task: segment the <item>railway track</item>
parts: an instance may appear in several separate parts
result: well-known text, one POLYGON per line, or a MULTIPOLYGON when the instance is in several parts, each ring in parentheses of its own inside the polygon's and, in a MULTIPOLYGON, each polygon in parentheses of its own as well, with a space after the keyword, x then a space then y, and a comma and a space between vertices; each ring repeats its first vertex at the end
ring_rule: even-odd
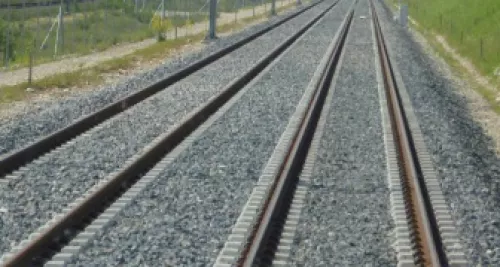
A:
MULTIPOLYGON (((403 100, 398 86, 404 86, 401 79, 396 78, 373 1, 369 0, 373 29, 375 33, 379 67, 386 99, 380 102, 387 105, 381 108, 387 112, 387 121, 390 131, 386 133, 389 166, 393 193, 391 197, 393 216, 396 222, 396 246, 398 266, 467 266, 467 262, 439 185, 430 165, 430 158, 425 152, 425 147, 415 119, 406 113, 412 108, 408 98, 403 100)), ((288 255, 302 206, 296 198, 305 199, 305 187, 301 186, 297 198, 296 194, 302 171, 307 167, 310 176, 311 163, 317 148, 312 148, 316 127, 323 127, 317 123, 326 115, 321 113, 334 74, 347 36, 354 11, 354 6, 345 21, 339 35, 334 41, 322 74, 321 82, 317 84, 313 99, 309 102, 296 127, 290 127, 285 134, 289 139, 286 146, 275 149, 281 151, 270 160, 269 169, 264 172, 234 227, 231 235, 220 253, 215 266, 287 266, 288 255)))
POLYGON ((310 100, 298 106, 299 112, 290 120, 296 122, 293 126, 288 128, 285 134, 286 138, 281 144, 279 155, 273 155, 269 164, 270 168, 265 169, 262 176, 248 201, 224 247, 218 256, 215 266, 231 266, 235 263, 239 266, 272 266, 279 242, 294 195, 301 170, 304 165, 308 152, 334 74, 337 69, 340 56, 351 25, 355 7, 358 1, 354 1, 337 34, 332 41, 327 53, 320 64, 321 68, 320 77, 312 89, 310 100))
POLYGON ((436 220, 434 216, 434 212, 429 200, 429 196, 419 167, 419 160, 416 154, 411 134, 408 127, 408 123, 405 116, 390 62, 388 56, 383 35, 373 3, 371 3, 371 7, 376 35, 378 52, 387 99, 388 106, 392 131, 395 141, 396 152, 398 156, 398 166, 400 167, 401 183, 405 194, 404 199, 407 215, 413 235, 416 252, 416 263, 426 266, 448 266, 447 260, 440 236, 439 230, 436 227, 436 220))
MULTIPOLYGON (((314 75, 274 152, 262 173, 223 248, 215 261, 215 266, 287 266, 288 255, 302 206, 297 199, 304 199, 307 189, 302 183, 305 173, 310 173, 319 141, 317 136, 325 123, 326 110, 333 95, 335 77, 339 75, 343 54, 352 26, 357 5, 364 0, 354 0, 350 6, 314 75)), ((127 161, 124 167, 109 175, 25 240, 0 258, 0 265, 11 266, 64 266, 123 209, 169 164, 218 118, 231 107, 244 92, 244 88, 257 80, 315 25, 341 1, 336 1, 261 59, 240 77, 227 84, 221 92, 190 113, 172 129, 158 137, 141 152, 127 161)), ((462 248, 428 156, 401 78, 393 62, 372 0, 366 0, 370 6, 376 53, 377 72, 381 88, 380 101, 385 120, 384 130, 391 195, 392 215, 395 222, 396 247, 398 266, 468 266, 462 248)), ((59 132, 63 140, 56 140, 57 133, 34 144, 34 148, 26 148, 11 154, 11 158, 0 162, 4 175, 26 163, 31 161, 104 121, 184 78, 278 25, 286 22, 289 17, 236 44, 199 61, 162 81, 87 117, 87 125, 69 126, 59 132)))
MULTIPOLYGON (((64 256, 56 253, 62 249, 72 251, 72 247, 64 247, 84 229, 99 220, 96 220, 106 208, 113 205, 124 196, 133 192, 127 189, 144 182, 148 178, 146 174, 167 154, 175 148, 227 102, 270 64, 274 61, 337 4, 337 1, 327 6, 325 10, 314 17, 297 31, 262 58, 249 70, 226 86, 218 95, 212 97, 208 102, 194 110, 170 131, 158 137, 139 154, 128 160, 123 168, 111 174, 78 199, 63 210, 63 214, 56 216, 45 225, 2 257, 0 264, 7 266, 27 266, 44 264, 55 255, 64 256)), ((125 100, 117 102, 44 139, 50 141, 41 141, 6 158, 2 163, 3 171, 13 168, 7 163, 26 162, 51 149, 108 118, 171 84, 185 77, 213 61, 234 50, 258 36, 285 22, 298 14, 295 14, 232 46, 222 50, 178 72, 164 80, 141 91, 129 97, 125 100), (64 140, 56 140, 58 136, 64 140), (77 129, 73 133, 71 129, 77 129)), ((49 261, 49 265, 57 265, 60 260, 49 261)), ((319 4, 321 1, 309 7, 319 4)))
POLYGON ((438 181, 432 167, 430 157, 426 151, 422 135, 415 117, 402 80, 392 62, 373 0, 370 1, 373 24, 376 37, 380 68, 385 92, 387 106, 382 108, 388 112, 388 118, 391 130, 388 146, 388 164, 400 170, 391 172, 391 186, 394 191, 391 197, 394 218, 398 229, 397 236, 399 246, 398 259, 401 266, 467 266, 467 262, 447 205, 445 201, 438 181))
POLYGON ((8 179, 15 175, 14 171, 44 155, 76 137, 81 135, 100 124, 129 109, 135 105, 181 81, 190 75, 227 55, 286 22, 296 17, 325 0, 321 0, 315 2, 263 29, 239 41, 191 64, 161 80, 108 105, 75 121, 69 125, 53 133, 43 137, 21 148, 3 155, 0 159, 0 177, 8 179))

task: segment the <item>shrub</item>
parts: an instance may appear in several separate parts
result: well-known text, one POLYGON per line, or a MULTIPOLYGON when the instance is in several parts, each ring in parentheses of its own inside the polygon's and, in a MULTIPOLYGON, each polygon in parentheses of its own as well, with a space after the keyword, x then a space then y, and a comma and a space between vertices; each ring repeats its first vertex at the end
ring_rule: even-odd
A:
POLYGON ((30 33, 25 31, 23 36, 21 36, 21 30, 25 25, 22 23, 8 23, 5 21, 0 19, 0 52, 7 58, 11 61, 15 60, 18 56, 26 52, 32 48, 33 44, 33 37, 30 33), (8 45, 8 50, 6 49, 8 45))
POLYGON ((162 21, 164 22, 162 24, 161 18, 162 17, 158 15, 154 15, 151 21, 151 25, 152 29, 156 32, 164 32, 173 27, 172 21, 170 19, 166 18, 162 21))

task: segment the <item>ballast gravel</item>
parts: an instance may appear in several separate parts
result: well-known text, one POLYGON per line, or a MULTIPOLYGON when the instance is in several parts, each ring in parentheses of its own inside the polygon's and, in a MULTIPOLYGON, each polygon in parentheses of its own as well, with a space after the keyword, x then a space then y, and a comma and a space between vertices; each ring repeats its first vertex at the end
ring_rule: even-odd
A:
POLYGON ((458 94, 451 81, 447 80, 437 68, 435 63, 411 37, 409 33, 390 19, 392 16, 377 0, 377 4, 384 33, 389 42, 398 67, 409 94, 424 137, 425 142, 437 170, 437 174, 446 200, 451 209, 452 216, 456 223, 470 266, 500 266, 500 160, 494 151, 494 144, 491 140, 483 131, 479 123, 473 120, 467 107, 467 100, 462 96, 458 94))
POLYGON ((0 125, 0 156, 13 150, 18 149, 34 141, 39 138, 49 134, 68 125, 77 119, 93 112, 105 106, 145 87, 170 75, 176 71, 224 47, 231 45, 266 27, 296 10, 286 14, 274 17, 267 21, 230 36, 218 39, 203 47, 201 50, 177 56, 168 59, 162 64, 154 69, 142 72, 124 80, 119 81, 113 84, 100 87, 91 92, 76 93, 62 99, 49 102, 35 102, 30 105, 27 110, 9 118, 2 119, 0 125))
POLYGON ((72 266, 102 266, 126 264, 130 266, 211 266, 215 260, 263 168, 274 149, 295 108, 333 37, 349 5, 349 1, 343 1, 301 40, 275 65, 243 95, 241 99, 233 106, 190 147, 179 155, 173 163, 121 213, 116 217, 112 225, 92 241, 90 245, 73 260, 72 266))
POLYGON ((337 82, 334 89, 333 99, 318 151, 305 204, 302 210, 296 232, 289 261, 287 266, 397 266, 395 251, 391 248, 390 233, 393 229, 387 180, 385 152, 375 66, 375 53, 373 44, 368 1, 360 0, 358 4, 345 49, 345 53, 337 82))
POLYGON ((104 177, 124 164, 126 160, 140 151, 157 136, 167 131, 192 110, 203 103, 219 91, 232 80, 242 74, 261 58, 325 8, 327 4, 323 3, 302 14, 227 56, 208 66, 162 92, 146 100, 99 126, 89 131, 87 135, 78 137, 75 142, 58 151, 54 151, 43 157, 42 161, 30 163, 17 179, 0 190, 0 208, 5 209, 0 215, 0 235, 2 239, 0 246, 0 254, 9 250, 11 246, 27 238, 30 233, 48 221, 57 213, 104 177))

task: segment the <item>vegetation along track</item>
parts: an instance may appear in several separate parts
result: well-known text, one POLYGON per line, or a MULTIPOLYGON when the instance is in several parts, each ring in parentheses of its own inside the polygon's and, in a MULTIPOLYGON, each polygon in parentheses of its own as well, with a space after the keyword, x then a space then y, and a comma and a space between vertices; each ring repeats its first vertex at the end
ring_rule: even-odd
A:
POLYGON ((338 3, 334 2, 318 15, 313 18, 296 32, 261 59, 249 70, 242 76, 234 80, 223 89, 221 93, 211 98, 207 103, 193 111, 172 130, 158 137, 139 154, 130 159, 120 171, 112 174, 98 185, 90 190, 87 195, 65 209, 63 215, 57 216, 35 232, 27 239, 14 248, 0 259, 0 264, 7 266, 26 266, 39 265, 45 263, 76 235, 94 220, 101 213, 136 183, 159 161, 202 124, 221 107, 279 56, 310 28, 314 25, 338 3))
POLYGON ((65 143, 118 114, 176 83, 208 65, 227 55, 284 23, 294 18, 315 6, 325 0, 319 0, 263 29, 241 40, 212 54, 193 63, 161 80, 127 96, 96 111, 79 119, 67 126, 53 133, 43 137, 26 146, 11 152, 0 158, 0 179, 8 175, 12 172, 65 143))
POLYGON ((352 5, 342 24, 338 33, 334 38, 321 64, 321 76, 315 85, 309 102, 303 107, 299 105, 298 109, 303 108, 303 115, 298 120, 297 127, 289 127, 284 135, 289 136, 288 142, 290 145, 283 150, 283 154, 271 159, 278 167, 278 171, 268 175, 265 170, 263 176, 269 176, 270 184, 261 181, 252 194, 236 225, 233 229, 233 234, 225 245, 216 262, 215 266, 229 266, 235 263, 239 266, 268 266, 272 264, 280 236, 283 230, 290 206, 296 187, 299 175, 306 159, 326 97, 328 93, 333 76, 338 67, 339 60, 353 17, 356 0, 352 5), (246 232, 250 233, 242 238, 238 238, 234 233, 246 232), (231 240, 239 240, 235 242, 231 240))
POLYGON ((383 109, 388 111, 388 119, 392 137, 387 144, 388 148, 388 165, 393 161, 397 171, 394 176, 391 199, 393 211, 393 216, 396 222, 397 246, 399 266, 466 266, 465 258, 461 247, 457 241, 455 230, 437 180, 428 166, 429 158, 422 151, 423 144, 420 133, 416 131, 418 126, 408 110, 411 110, 411 104, 407 98, 403 99, 401 91, 405 90, 401 79, 396 79, 395 68, 391 62, 390 56, 378 18, 374 4, 370 0, 373 23, 376 39, 380 68, 386 100, 381 101, 388 104, 383 109), (400 190, 401 195, 393 193, 400 190))
MULTIPOLYGON (((0 3, 0 9, 4 9, 13 8, 17 9, 33 7, 48 6, 56 6, 61 4, 61 0, 51 0, 53 1, 48 1, 28 2, 28 1, 12 3, 0 3)), ((93 2, 96 0, 80 0, 74 1, 74 0, 70 3, 72 4, 75 2, 80 2, 78 3, 87 2, 93 2)), ((64 3, 68 3, 68 1, 64 0, 64 3)))

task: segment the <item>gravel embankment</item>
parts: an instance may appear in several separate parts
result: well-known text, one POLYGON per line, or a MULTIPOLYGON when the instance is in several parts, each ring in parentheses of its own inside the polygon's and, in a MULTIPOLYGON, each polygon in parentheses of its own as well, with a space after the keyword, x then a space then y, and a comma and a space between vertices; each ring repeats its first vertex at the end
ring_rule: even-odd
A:
POLYGON ((275 17, 263 23, 249 28, 236 34, 216 40, 199 51, 194 52, 168 59, 162 64, 152 70, 140 73, 111 85, 106 85, 99 88, 92 92, 77 93, 73 95, 57 100, 48 103, 44 101, 31 104, 26 111, 6 119, 2 119, 0 125, 0 155, 22 147, 33 141, 68 125, 77 119, 85 115, 89 114, 142 88, 164 78, 178 70, 220 49, 236 42, 281 19, 281 18, 287 15, 275 17))
POLYGON ((252 86, 246 94, 217 121, 190 147, 181 154, 132 204, 119 215, 111 225, 74 259, 73 264, 79 266, 97 266, 114 265, 126 263, 131 266, 143 265, 154 266, 209 266, 213 264, 245 202, 281 135, 302 94, 325 52, 351 1, 343 1, 300 41, 275 65, 252 86))
POLYGON ((288 266, 397 266, 395 252, 391 247, 389 237, 393 227, 393 221, 389 211, 390 207, 382 126, 377 86, 375 63, 368 2, 361 0, 358 4, 345 49, 345 53, 336 85, 331 106, 319 148, 305 205, 300 216, 288 266), (359 17, 365 16, 366 20, 359 17))
POLYGON ((18 242, 51 218, 56 213, 108 174, 123 165, 126 160, 137 153, 157 136, 167 131, 186 114, 215 94, 234 78, 239 76, 259 59, 292 34, 300 27, 324 9, 327 4, 321 4, 240 49, 178 83, 171 88, 154 96, 90 131, 88 135, 78 137, 75 142, 58 151, 54 151, 46 156, 42 162, 34 162, 26 166, 28 170, 24 171, 16 182, 0 190, 0 207, 8 211, 0 213, 0 233, 3 241, 0 245, 0 253, 9 250, 11 242, 18 242))
POLYGON ((473 120, 467 107, 466 99, 458 94, 452 83, 441 75, 432 59, 424 53, 422 48, 410 38, 409 34, 390 20, 391 15, 386 13, 379 2, 377 5, 383 26, 405 84, 408 91, 428 149, 437 171, 445 198, 448 203, 465 247, 466 255, 471 266, 500 266, 500 180, 500 159, 495 155, 493 142, 485 134, 479 124, 473 120))

